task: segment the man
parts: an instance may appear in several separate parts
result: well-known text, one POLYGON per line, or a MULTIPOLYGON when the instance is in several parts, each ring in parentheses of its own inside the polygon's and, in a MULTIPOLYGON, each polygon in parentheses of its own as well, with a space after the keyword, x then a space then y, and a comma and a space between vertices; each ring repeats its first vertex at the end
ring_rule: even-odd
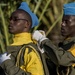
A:
POLYGON ((31 11, 29 7, 26 2, 22 2, 19 8, 11 14, 9 26, 9 32, 12 34, 14 34, 13 43, 9 46, 7 48, 7 52, 1 55, 0 56, 0 64, 3 69, 4 70, 6 75, 44 75, 43 67, 40 57, 39 52, 34 49, 30 48, 30 49, 25 46, 25 45, 29 45, 30 43, 34 44, 32 40, 30 31, 31 29, 32 28, 38 25, 39 21, 38 23, 38 19, 37 16, 33 13, 31 11))
POLYGON ((47 55, 48 55, 52 62, 54 62, 57 66, 57 74, 60 75, 75 75, 75 2, 72 3, 64 4, 63 9, 64 7, 63 12, 64 10, 61 26, 61 31, 62 37, 63 35, 65 39, 64 40, 62 43, 59 43, 59 48, 58 48, 52 44, 53 43, 42 34, 44 34, 42 30, 41 32, 39 31, 38 30, 33 33, 33 39, 37 40, 38 42, 41 46, 42 47, 43 47, 47 55))

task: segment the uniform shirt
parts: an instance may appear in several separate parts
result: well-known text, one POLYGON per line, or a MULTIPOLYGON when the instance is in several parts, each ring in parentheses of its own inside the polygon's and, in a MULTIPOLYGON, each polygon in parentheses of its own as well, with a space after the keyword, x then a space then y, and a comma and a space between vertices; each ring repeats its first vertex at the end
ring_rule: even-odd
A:
MULTIPOLYGON (((24 65, 20 66, 20 68, 26 71, 31 73, 31 75, 44 75, 43 67, 39 56, 36 52, 35 53, 33 49, 30 53, 28 53, 28 49, 26 49, 24 56, 24 65)), ((33 42, 31 38, 31 34, 29 33, 21 33, 16 35, 15 34, 13 41, 15 42, 11 45, 20 45, 27 44, 33 42)))

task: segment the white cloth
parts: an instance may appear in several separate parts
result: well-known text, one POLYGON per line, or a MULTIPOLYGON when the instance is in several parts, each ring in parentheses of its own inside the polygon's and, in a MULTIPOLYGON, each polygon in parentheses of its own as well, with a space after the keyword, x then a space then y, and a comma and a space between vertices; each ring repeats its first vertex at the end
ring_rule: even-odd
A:
POLYGON ((42 30, 37 30, 33 32, 32 37, 32 38, 40 43, 44 40, 49 38, 46 38, 45 32, 42 30))
POLYGON ((10 58, 11 54, 3 53, 5 54, 1 54, 0 57, 0 64, 4 62, 5 60, 10 59, 12 58, 10 58))

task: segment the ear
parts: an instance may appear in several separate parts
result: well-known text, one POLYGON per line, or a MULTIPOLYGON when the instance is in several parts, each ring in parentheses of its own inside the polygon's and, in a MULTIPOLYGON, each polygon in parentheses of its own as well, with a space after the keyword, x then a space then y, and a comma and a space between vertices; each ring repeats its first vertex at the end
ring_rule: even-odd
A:
POLYGON ((30 27, 30 23, 31 22, 27 21, 25 23, 25 28, 29 28, 30 27))

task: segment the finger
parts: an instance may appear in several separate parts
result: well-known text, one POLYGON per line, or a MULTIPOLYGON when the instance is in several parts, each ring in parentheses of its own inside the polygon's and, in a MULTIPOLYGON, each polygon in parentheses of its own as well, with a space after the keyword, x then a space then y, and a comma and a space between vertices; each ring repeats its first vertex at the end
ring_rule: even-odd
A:
POLYGON ((12 54, 7 55, 10 57, 11 55, 12 54))

